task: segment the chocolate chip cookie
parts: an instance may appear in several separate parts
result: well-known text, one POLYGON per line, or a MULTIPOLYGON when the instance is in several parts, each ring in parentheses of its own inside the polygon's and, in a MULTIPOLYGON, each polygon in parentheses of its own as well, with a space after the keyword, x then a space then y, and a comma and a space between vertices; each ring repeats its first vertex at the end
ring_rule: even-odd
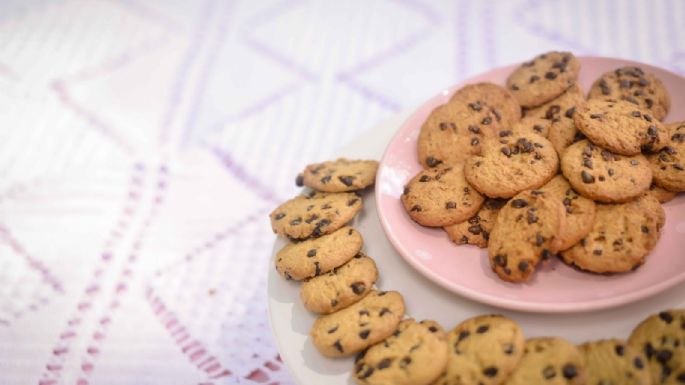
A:
POLYGON ((585 359, 587 370, 588 384, 652 385, 652 383, 649 371, 645 367, 646 360, 641 351, 632 347, 622 340, 614 339, 609 340, 603 340, 584 343, 579 347, 585 359))
POLYGON ((507 87, 518 101, 522 107, 527 108, 539 106, 559 96, 577 81, 581 64, 571 52, 549 52, 535 57, 532 61, 524 63, 509 76, 506 83, 507 87))
POLYGON ((503 138, 511 136, 515 133, 533 133, 546 138, 548 137, 552 122, 549 120, 533 117, 525 117, 513 125, 509 128, 501 129, 498 134, 498 137, 503 138))
POLYGON ((587 375, 583 356, 575 345, 564 339, 556 337, 542 337, 530 339, 526 342, 525 352, 518 366, 504 384, 509 385, 582 385, 586 383, 587 375))
POLYGON ((579 133, 573 120, 573 116, 577 107, 585 102, 584 94, 579 84, 574 83, 571 87, 558 97, 542 105, 526 111, 525 116, 527 117, 543 119, 549 122, 550 126, 547 137, 559 154, 567 147, 574 142, 582 139, 583 135, 579 133))
POLYGON ((451 241, 457 244, 471 244, 483 248, 487 247, 490 232, 494 224, 497 214, 502 206, 506 204, 506 200, 500 199, 487 199, 483 204, 477 213, 466 221, 443 227, 451 241))
POLYGON ((668 124, 666 126, 669 132, 669 140, 666 146, 657 153, 648 156, 653 173, 654 181, 657 185, 669 191, 676 192, 680 192, 685 191, 685 121, 668 124))
POLYGON ((378 166, 378 162, 374 160, 352 160, 344 158, 340 158, 336 160, 319 163, 311 164, 306 167, 302 174, 299 175, 296 181, 297 185, 303 185, 319 191, 328 192, 343 192, 359 190, 363 189, 373 184, 378 166))
POLYGON ((467 85, 456 91, 451 100, 452 103, 465 103, 473 112, 481 112, 483 109, 490 112, 494 117, 498 127, 507 127, 513 125, 521 119, 521 107, 517 101, 509 91, 502 87, 493 83, 484 82, 467 85))
POLYGON ((652 183, 649 189, 649 193, 657 199, 661 203, 665 203, 673 199, 677 194, 677 193, 669 191, 658 186, 654 183, 652 183))

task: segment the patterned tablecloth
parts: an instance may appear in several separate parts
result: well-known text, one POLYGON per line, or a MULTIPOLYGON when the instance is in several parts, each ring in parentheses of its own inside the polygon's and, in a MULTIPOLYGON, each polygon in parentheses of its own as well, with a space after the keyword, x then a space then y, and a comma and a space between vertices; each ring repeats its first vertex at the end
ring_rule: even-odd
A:
POLYGON ((360 135, 372 135, 376 123, 414 105, 460 79, 498 65, 523 60, 548 49, 570 49, 577 53, 616 56, 640 60, 685 73, 685 2, 677 0, 649 1, 451 1, 387 0, 360 1, 80 0, 1 1, 0 6, 0 384, 177 384, 292 383, 272 342, 265 307, 265 282, 273 240, 266 213, 297 192, 292 179, 306 163, 334 156, 339 148, 360 135))

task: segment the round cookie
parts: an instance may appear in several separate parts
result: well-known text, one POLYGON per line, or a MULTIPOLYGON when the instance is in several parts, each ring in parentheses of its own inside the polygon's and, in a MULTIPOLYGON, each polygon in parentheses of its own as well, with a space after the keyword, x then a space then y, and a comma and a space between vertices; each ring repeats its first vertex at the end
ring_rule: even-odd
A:
POLYGON ((484 197, 477 191, 469 186, 464 176, 463 168, 459 166, 439 166, 422 171, 409 181, 404 190, 401 199, 406 211, 412 219, 423 226, 440 227, 465 221, 476 213, 484 201, 484 197))
POLYGON ((663 84, 657 77, 650 73, 645 73, 641 68, 637 67, 627 66, 605 73, 594 83, 589 92, 588 99, 604 99, 608 98, 625 100, 648 110, 656 119, 661 120, 667 115, 670 107, 670 98, 666 89, 663 84))
POLYGON ((564 233, 564 206, 559 199, 548 192, 537 190, 521 192, 510 200, 498 213, 488 244, 488 255, 491 268, 502 280, 514 282, 521 282, 529 279, 541 259, 547 259, 557 252, 555 237, 564 233))
POLYGON ((549 192, 555 198, 562 202, 564 206, 564 219, 565 225, 562 232, 557 235, 554 240, 554 248, 558 250, 566 250, 578 242, 588 234, 592 228, 594 223, 596 208, 595 202, 576 193, 565 178, 561 175, 558 175, 545 185, 540 188, 540 190, 549 192))
POLYGON ((668 137, 668 132, 662 123, 655 118, 647 111, 629 102, 611 99, 607 100, 594 99, 587 102, 577 107, 573 116, 576 127, 593 143, 618 154, 630 156, 640 154, 641 150, 658 151, 666 145, 668 137))
POLYGON ((591 143, 585 139, 569 146, 561 156, 561 170, 563 174, 577 192, 588 198, 605 203, 618 202, 625 202, 636 198, 648 190, 652 179, 652 172, 646 158, 640 154, 631 157, 615 154, 591 143))
POLYGON ((646 319, 635 328, 629 338, 629 344, 636 349, 643 352, 647 359, 647 366, 651 374, 653 384, 677 385, 685 383, 685 309, 672 309, 652 315, 646 319))
POLYGON ((556 337, 542 337, 530 339, 526 342, 525 352, 518 366, 504 384, 513 385, 584 385, 587 377, 583 356, 575 345, 564 339, 556 337))
POLYGON ((654 182, 659 186, 667 190, 674 192, 680 192, 685 191, 685 121, 668 124, 666 127, 669 131, 669 140, 668 145, 663 148, 657 153, 648 156, 653 172, 654 182))
POLYGON ((510 127, 499 131, 498 137, 503 138, 511 136, 515 133, 533 133, 546 138, 549 134, 552 121, 541 118, 531 117, 525 117, 510 127))
POLYGON ((319 317, 314 323, 310 332, 313 344, 319 352, 328 357, 339 357, 348 356, 359 352, 389 337, 397 328, 404 315, 405 310, 404 301, 400 293, 395 291, 386 292, 371 290, 363 299, 348 307, 333 313, 319 317))
POLYGON ((270 220, 273 231, 280 235, 295 239, 302 239, 310 237, 316 237, 333 232, 352 220, 362 207, 362 199, 353 193, 328 193, 314 192, 307 195, 301 195, 287 201, 270 213, 270 220))
POLYGON ((657 199, 661 203, 665 203, 673 199, 677 194, 677 193, 666 190, 660 187, 653 183, 649 187, 649 193, 657 199))
POLYGON ((497 385, 502 383, 516 367, 522 358, 525 344, 524 336, 520 327, 512 320, 499 315, 484 315, 465 320, 448 333, 449 357, 446 370, 432 385, 457 385, 470 384, 497 385))
POLYGON ((650 194, 646 194, 633 201, 621 204, 598 204, 594 226, 588 235, 573 247, 561 253, 562 259, 568 264, 573 265, 583 270, 598 273, 619 273, 634 270, 643 264, 646 256, 656 244, 659 236, 660 224, 665 215, 657 200, 650 194))
POLYGON ((625 341, 614 339, 583 343, 579 348, 585 359, 588 384, 645 385, 652 385, 650 374, 646 367, 646 360, 643 354, 639 350, 627 345, 625 341))
POLYGON ((513 125, 521 119, 521 107, 515 98, 504 88, 493 83, 484 82, 467 85, 456 91, 452 97, 450 102, 459 102, 467 104, 473 111, 478 112, 484 108, 491 112, 499 126, 507 127, 513 125))
POLYGON ((577 129, 573 120, 573 116, 577 107, 585 102, 584 95, 582 89, 578 83, 574 83, 571 87, 558 97, 538 107, 526 111, 525 117, 544 119, 550 123, 549 134, 547 137, 560 155, 565 148, 583 136, 577 129))
POLYGON ((466 221, 444 227, 449 239, 456 244, 471 244, 483 248, 487 247, 489 236, 500 208, 506 203, 506 200, 500 199, 487 199, 483 204, 477 213, 466 221))
POLYGON ((509 198, 522 191, 539 187, 547 182, 558 172, 558 155, 548 140, 538 135, 530 133, 517 133, 511 136, 488 140, 484 145, 482 155, 469 158, 464 167, 465 179, 477 190, 491 198, 509 198))
POLYGON ((440 164, 462 164, 470 155, 481 153, 481 146, 486 137, 492 137, 500 127, 495 114, 488 108, 480 104, 467 103, 456 100, 435 108, 424 123, 421 128, 417 142, 417 150, 419 163, 425 168, 435 167, 440 164))
POLYGON ((524 63, 519 67, 508 77, 506 85, 522 107, 527 108, 539 106, 559 96, 573 84, 578 78, 580 67, 579 61, 569 52, 549 52, 535 57, 532 61, 524 63))
POLYGON ((344 264, 356 255, 361 249, 363 242, 361 234, 356 230, 347 225, 329 234, 323 236, 285 245, 276 255, 275 262, 276 268, 280 275, 289 280, 301 280, 327 273, 335 268, 344 264))
POLYGON ((312 312, 324 314, 328 314, 348 306, 362 299, 372 288, 378 277, 378 273, 375 262, 370 258, 362 254, 358 254, 353 258, 343 265, 334 269, 326 274, 306 280, 301 286, 300 297, 306 309, 312 312))
POLYGON ((412 318, 402 321, 393 335, 381 343, 375 345, 358 355, 355 361, 355 368, 353 376, 356 382, 362 385, 428 385, 444 371, 448 357, 448 348, 445 334, 441 326, 433 321, 425 320, 418 323, 412 318))
MULTIPOLYGON (((321 163, 309 164, 302 173, 302 184, 316 190, 326 192, 345 192, 363 189, 373 184, 378 166, 378 162, 374 160, 352 160, 344 158, 340 158, 334 161, 328 161, 321 163)), ((296 183, 300 186, 299 179, 299 175, 296 183)))

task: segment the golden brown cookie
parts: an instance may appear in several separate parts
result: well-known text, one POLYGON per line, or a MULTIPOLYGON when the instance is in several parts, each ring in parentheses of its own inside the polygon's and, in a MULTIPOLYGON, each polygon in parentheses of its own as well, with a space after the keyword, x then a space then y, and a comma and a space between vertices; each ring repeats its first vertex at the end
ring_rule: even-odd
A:
POLYGON ((487 199, 483 204, 477 213, 466 221, 443 227, 451 241, 457 244, 471 244, 483 248, 487 247, 489 236, 495 221, 497 214, 502 206, 506 204, 506 200, 500 199, 487 199))
POLYGON ((542 337, 530 339, 526 342, 525 353, 518 366, 504 384, 509 385, 581 385, 586 384, 587 375, 583 356, 575 345, 564 339, 556 337, 542 337))
POLYGON ((488 111, 494 116, 497 126, 506 127, 513 125, 521 119, 521 107, 513 95, 503 87, 490 82, 481 82, 467 85, 456 91, 451 100, 452 103, 457 102, 467 104, 469 108, 475 112, 480 112, 484 109, 488 111))
POLYGON ((649 193, 655 197, 660 203, 665 203, 673 199, 677 194, 677 193, 666 190, 660 187, 653 183, 649 187, 649 193))
POLYGON ((513 72, 507 79, 507 87, 518 101, 522 107, 527 108, 539 106, 557 97, 574 84, 578 77, 580 68, 580 63, 571 52, 549 52, 535 57, 532 61, 524 63, 513 72))
POLYGON ((652 383, 649 371, 645 367, 646 360, 644 356, 640 351, 628 345, 625 341, 616 339, 588 342, 579 346, 584 357, 587 368, 588 384, 652 385, 652 383))
POLYGON ((676 192, 680 192, 685 191, 685 121, 681 121, 665 125, 669 132, 669 140, 666 146, 657 153, 648 156, 653 172, 654 182, 659 186, 669 191, 676 192))
MULTIPOLYGON (((340 158, 336 160, 319 163, 311 164, 306 167, 302 174, 302 183, 297 183, 299 186, 303 185, 319 191, 328 192, 342 192, 353 191, 363 189, 373 184, 378 166, 378 162, 374 160, 352 160, 344 158, 340 158)), ((298 176, 297 182, 301 181, 298 176)))

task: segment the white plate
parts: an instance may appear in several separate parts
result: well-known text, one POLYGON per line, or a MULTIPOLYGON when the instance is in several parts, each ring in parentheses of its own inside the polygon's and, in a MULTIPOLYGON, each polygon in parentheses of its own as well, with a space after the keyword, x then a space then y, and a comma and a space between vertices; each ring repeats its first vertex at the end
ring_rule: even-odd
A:
MULTIPOLYGON (((366 193, 364 197, 364 208, 353 225, 364 236, 364 251, 377 262, 380 278, 377 285, 384 290, 397 290, 404 295, 407 308, 407 315, 417 319, 434 319, 448 329, 465 319, 479 314, 499 313, 511 317, 521 324, 527 337, 550 335, 560 336, 577 343, 592 339, 616 337, 626 339, 633 327, 649 314, 668 308, 685 307, 685 283, 648 299, 608 310, 576 314, 536 314, 515 312, 477 303, 454 294, 433 283, 417 272, 395 251, 385 236, 377 216, 373 193, 366 193)), ((353 358, 330 360, 319 355, 309 340, 308 333, 316 317, 304 308, 299 298, 299 283, 283 280, 272 267, 268 272, 268 306, 271 325, 282 358, 296 382, 302 385, 349 385, 354 383, 350 375, 353 365, 353 358)), ((343 150, 339 155, 354 158, 379 159, 389 140, 412 111, 408 111, 374 128, 343 150)), ((275 241, 273 255, 286 243, 280 238, 275 241)))

